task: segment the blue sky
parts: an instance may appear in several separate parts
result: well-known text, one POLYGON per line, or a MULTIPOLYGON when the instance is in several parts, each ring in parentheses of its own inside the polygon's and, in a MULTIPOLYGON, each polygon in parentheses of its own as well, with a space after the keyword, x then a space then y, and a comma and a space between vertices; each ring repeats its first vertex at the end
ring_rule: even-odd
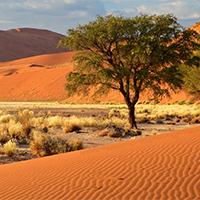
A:
POLYGON ((98 14, 104 16, 108 14, 112 14, 117 15, 122 14, 128 17, 133 17, 141 13, 154 14, 162 14, 173 13, 179 20, 179 21, 183 26, 188 27, 193 25, 200 20, 200 0, 128 0, 0 0, 0 30, 6 30, 10 29, 27 27, 32 28, 48 29, 60 33, 65 34, 68 28, 72 28, 77 26, 77 24, 85 24, 95 19, 95 16, 98 14))

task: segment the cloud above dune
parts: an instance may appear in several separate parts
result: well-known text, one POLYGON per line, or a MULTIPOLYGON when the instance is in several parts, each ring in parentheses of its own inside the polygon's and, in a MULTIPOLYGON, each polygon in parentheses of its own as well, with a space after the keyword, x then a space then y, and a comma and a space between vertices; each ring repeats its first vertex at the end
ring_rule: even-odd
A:
POLYGON ((13 28, 24 27, 30 27, 51 29, 58 32, 65 33, 68 28, 75 27, 79 23, 81 24, 88 23, 89 20, 93 20, 97 14, 103 15, 107 14, 104 5, 101 0, 68 0, 19 0, 15 1, 9 0, 0 0, 0 21, 8 21, 12 22, 13 28))
POLYGON ((126 16, 133 16, 137 15, 141 13, 154 14, 163 14, 172 13, 182 22, 184 26, 190 26, 194 24, 199 21, 200 21, 200 1, 198 0, 189 0, 191 1, 185 0, 181 0, 183 1, 177 0, 165 0, 149 1, 149 3, 146 2, 148 1, 142 0, 139 2, 141 3, 127 0, 121 1, 123 0, 117 0, 119 1, 114 1, 118 6, 119 8, 120 4, 122 8, 116 9, 112 9, 112 8, 107 10, 107 13, 110 14, 118 15, 118 14, 122 13, 126 16), (125 8, 123 8, 122 4, 128 6, 125 8))
POLYGON ((100 15, 104 16, 107 14, 111 14, 118 15, 123 14, 124 16, 133 17, 141 13, 154 14, 158 14, 173 13, 177 18, 181 20, 185 26, 192 26, 195 22, 200 21, 200 4, 199 0, 181 0, 158 0, 150 1, 142 0, 138 1, 134 0, 33 0, 0 0, 0 19, 1 29, 5 30, 13 28, 17 28, 28 27, 46 29, 52 30, 61 33, 65 34, 68 28, 76 27, 78 23, 79 24, 83 24, 87 23, 92 20, 94 20, 96 15, 100 15))

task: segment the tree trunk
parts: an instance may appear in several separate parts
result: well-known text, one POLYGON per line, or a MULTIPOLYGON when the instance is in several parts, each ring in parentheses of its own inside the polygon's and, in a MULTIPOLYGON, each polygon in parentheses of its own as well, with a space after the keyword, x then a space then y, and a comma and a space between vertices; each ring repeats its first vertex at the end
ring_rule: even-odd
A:
POLYGON ((129 111, 129 122, 131 126, 131 128, 136 128, 137 130, 137 126, 135 118, 135 106, 133 103, 132 105, 128 107, 129 111))

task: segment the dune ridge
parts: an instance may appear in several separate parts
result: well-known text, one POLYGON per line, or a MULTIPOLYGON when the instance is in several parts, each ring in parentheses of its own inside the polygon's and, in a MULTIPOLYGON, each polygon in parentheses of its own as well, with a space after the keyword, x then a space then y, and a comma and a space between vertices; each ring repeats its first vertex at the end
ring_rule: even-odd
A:
POLYGON ((0 38, 1 36, 0 45, 0 62, 10 61, 18 59, 44 54, 49 54, 54 53, 65 52, 69 51, 68 49, 58 48, 57 49, 58 43, 59 41, 65 37, 64 35, 47 30, 38 29, 30 28, 16 28, 18 29, 13 29, 6 31, 0 31, 0 38))
MULTIPOLYGON (((97 102, 90 96, 84 97, 76 95, 74 97, 68 98, 65 90, 66 76, 69 72, 73 70, 73 66, 71 60, 75 52, 64 52, 62 53, 48 54, 35 56, 16 60, 7 62, 0 62, 0 101, 55 101, 68 102, 83 103, 87 102, 90 103, 97 102)), ((122 95, 116 91, 111 91, 108 95, 97 99, 97 101, 105 102, 111 101, 120 102, 124 102, 122 95)), ((172 94, 172 98, 170 99, 165 98, 162 103, 166 102, 170 102, 184 100, 188 100, 190 97, 183 91, 177 94, 172 94)), ((140 101, 144 100, 148 100, 151 96, 147 94, 140 96, 140 101)))
POLYGON ((92 148, 43 158, 4 165, 0 166, 0 183, 1 187, 0 194, 0 199, 172 199, 200 199, 200 147, 199 143, 200 139, 200 125, 198 127, 175 131, 154 136, 92 148))

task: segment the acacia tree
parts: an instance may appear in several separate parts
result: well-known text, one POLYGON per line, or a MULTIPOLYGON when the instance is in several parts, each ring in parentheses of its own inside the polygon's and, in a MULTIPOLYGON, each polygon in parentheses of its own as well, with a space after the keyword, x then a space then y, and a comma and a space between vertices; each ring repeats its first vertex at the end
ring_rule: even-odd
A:
POLYGON ((200 47, 194 40, 198 35, 195 31, 190 30, 186 30, 177 22, 177 18, 170 14, 166 15, 142 15, 131 18, 109 15, 104 17, 98 16, 95 21, 92 21, 85 25, 79 25, 74 29, 69 29, 67 33, 67 37, 60 41, 59 45, 69 48, 77 52, 73 58, 75 66, 74 71, 69 73, 67 77, 66 89, 69 96, 76 94, 82 94, 86 95, 94 86, 95 90, 94 96, 108 93, 111 89, 118 90, 123 96, 129 111, 129 121, 132 128, 137 128, 135 117, 135 106, 141 93, 147 90, 151 91, 156 99, 165 95, 170 95, 170 90, 175 91, 181 88, 182 84, 182 77, 178 68, 181 63, 186 63, 190 59, 194 50, 200 47))

